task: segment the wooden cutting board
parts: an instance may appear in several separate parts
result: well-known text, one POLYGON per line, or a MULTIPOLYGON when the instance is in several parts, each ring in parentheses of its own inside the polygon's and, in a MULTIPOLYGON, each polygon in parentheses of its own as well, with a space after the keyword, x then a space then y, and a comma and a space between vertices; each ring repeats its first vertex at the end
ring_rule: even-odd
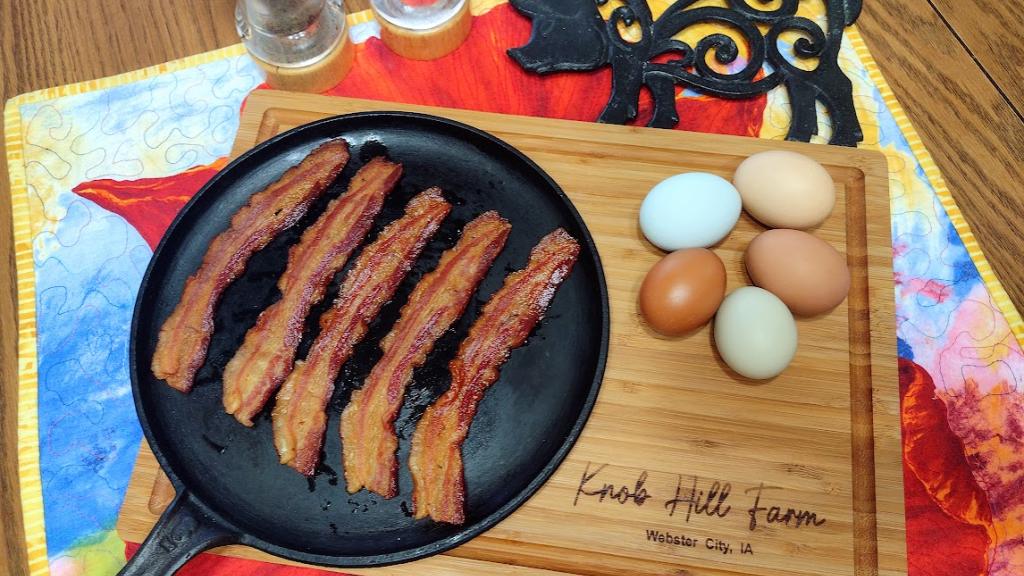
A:
MULTIPOLYGON (((399 566, 346 572, 361 574, 413 574, 760 575, 885 575, 906 573, 905 538, 887 167, 882 154, 856 149, 533 118, 260 90, 248 98, 232 153, 233 157, 279 132, 327 116, 367 110, 409 110, 444 116, 484 129, 516 146, 548 172, 573 200, 595 237, 608 281, 612 319, 608 364, 598 402, 580 440, 553 477, 523 507, 488 532, 446 554, 399 566), (848 301, 826 316, 799 320, 800 348, 789 370, 771 382, 752 383, 730 373, 713 351, 710 327, 684 338, 662 338, 645 327, 637 313, 637 290, 647 270, 663 255, 640 235, 637 216, 641 200, 653 184, 670 175, 690 171, 708 171, 728 178, 745 157, 771 148, 804 152, 824 164, 836 182, 837 206, 830 218, 814 232, 847 255, 853 282, 848 301)), ((140 543, 158 518, 161 504, 148 501, 161 473, 147 446, 142 447, 117 527, 123 539, 140 543)), ((749 283, 742 266, 743 249, 764 228, 744 214, 734 232, 715 250, 727 265, 729 291, 749 283)), ((285 562, 252 549, 230 546, 215 553, 285 562)))

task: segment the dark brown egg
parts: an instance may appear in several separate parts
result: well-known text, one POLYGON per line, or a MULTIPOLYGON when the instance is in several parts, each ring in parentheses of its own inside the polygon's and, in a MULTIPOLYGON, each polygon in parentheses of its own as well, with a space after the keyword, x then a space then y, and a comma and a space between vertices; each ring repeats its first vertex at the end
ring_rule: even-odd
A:
POLYGON ((664 335, 677 336, 693 331, 707 323, 715 314, 725 295, 726 283, 726 271, 721 259, 712 251, 702 248, 678 250, 667 255, 651 268, 641 285, 639 300, 641 314, 651 328, 664 335))

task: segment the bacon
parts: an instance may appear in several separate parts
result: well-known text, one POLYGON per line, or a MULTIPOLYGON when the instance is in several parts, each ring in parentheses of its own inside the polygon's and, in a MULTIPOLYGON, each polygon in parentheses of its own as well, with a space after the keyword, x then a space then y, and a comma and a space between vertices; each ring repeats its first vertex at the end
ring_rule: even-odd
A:
POLYGON ((509 275, 502 286, 491 298, 472 327, 449 366, 452 378, 450 388, 425 411, 414 432, 409 463, 414 485, 413 500, 415 518, 420 519, 429 516, 437 521, 458 524, 464 523, 465 486, 461 448, 485 390, 498 379, 500 367, 507 359, 511 350, 522 345, 544 313, 560 283, 569 275, 579 253, 579 244, 563 229, 557 229, 535 245, 526 267, 509 275))
POLYGON ((243 343, 226 366, 223 376, 223 402, 225 410, 245 426, 252 426, 252 421, 293 368, 295 352, 301 340, 305 319, 311 307, 321 299, 331 279, 345 264, 352 252, 363 240, 388 195, 401 176, 401 166, 381 158, 374 158, 353 177, 345 194, 333 200, 319 218, 304 231, 298 243, 289 250, 287 268, 278 281, 281 298, 261 313, 255 325, 246 333, 243 343))
POLYGON ((437 267, 419 282, 403 307, 398 321, 380 345, 383 355, 367 378, 362 388, 354 392, 342 415, 341 430, 344 468, 348 492, 353 493, 364 487, 387 498, 396 495, 397 462, 395 454, 398 443, 393 423, 401 406, 406 389, 415 368, 422 365, 437 339, 461 316, 470 298, 507 240, 511 225, 494 211, 483 214, 465 226, 458 244, 443 254, 437 267))
POLYGON ((277 234, 294 224, 304 215, 312 202, 322 194, 350 160, 348 146, 344 140, 336 139, 319 146, 300 163, 286 171, 279 180, 252 196, 247 203, 232 216, 229 228, 213 239, 198 269, 186 282, 179 302, 161 328, 151 367, 153 374, 181 392, 191 391, 196 373, 203 364, 214 327, 214 309, 226 287, 240 275, 252 254, 266 246, 277 234))
POLYGON ((308 476, 312 475, 318 461, 327 423, 326 406, 334 390, 334 382, 341 367, 349 358, 354 347, 367 333, 368 327, 383 305, 389 301, 425 245, 434 234, 451 209, 438 188, 431 188, 414 197, 407 205, 404 216, 388 225, 373 243, 364 249, 347 275, 332 308, 320 318, 321 330, 305 359, 298 361, 278 394, 272 415, 274 440, 281 462, 308 476))

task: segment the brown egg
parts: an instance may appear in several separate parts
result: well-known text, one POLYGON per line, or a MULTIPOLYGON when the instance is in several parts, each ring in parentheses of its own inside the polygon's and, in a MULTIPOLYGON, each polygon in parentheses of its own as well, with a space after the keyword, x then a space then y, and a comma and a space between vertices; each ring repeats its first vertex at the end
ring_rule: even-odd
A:
POLYGON ((806 232, 788 229, 774 229, 761 233, 749 245, 745 254, 745 265, 751 280, 755 285, 771 292, 784 302, 796 316, 812 316, 828 312, 837 306, 847 297, 850 286, 850 274, 845 257, 826 242, 806 232))
POLYGON ((639 295, 640 311, 647 323, 656 331, 669 336, 678 336, 692 331, 706 324, 714 315, 724 298, 726 285, 726 271, 723 263, 714 252, 703 248, 694 248, 671 252, 652 267, 643 281, 639 295))

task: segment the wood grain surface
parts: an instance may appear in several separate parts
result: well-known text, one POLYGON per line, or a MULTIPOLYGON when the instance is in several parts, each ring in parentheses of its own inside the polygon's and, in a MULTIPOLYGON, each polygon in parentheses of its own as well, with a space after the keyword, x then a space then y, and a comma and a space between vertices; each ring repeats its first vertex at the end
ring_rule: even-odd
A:
MULTIPOLYGON (((500 524, 444 556, 594 576, 660 576, 683 569, 696 576, 897 575, 905 573, 901 446, 899 436, 887 169, 881 153, 833 147, 493 114, 262 90, 249 98, 231 154, 236 155, 283 131, 331 115, 386 108, 429 113, 462 121, 497 135, 529 156, 557 181, 576 206, 594 236, 609 284, 611 339, 604 381, 595 409, 574 449, 541 490, 500 524), (684 338, 664 338, 651 331, 636 314, 636 291, 647 270, 662 256, 636 229, 636 211, 648 188, 678 171, 707 171, 728 178, 747 155, 779 147, 800 151, 822 162, 836 183, 836 209, 814 233, 847 255, 852 281, 849 299, 830 313, 810 319, 797 319, 801 346, 787 372, 767 383, 754 383, 731 373, 713 353, 709 325, 684 338), (748 511, 758 484, 775 488, 769 497, 795 510, 813 511, 828 522, 816 527, 773 526, 749 529, 748 511), (729 484, 731 517, 667 515, 672 494, 684 494, 692 481, 695 490, 713 490, 716 483, 729 484), (655 528, 693 537, 702 546, 686 548, 649 541, 644 533, 655 528), (613 501, 598 492, 610 483, 620 490, 645 491, 638 501, 613 501), (731 552, 707 553, 707 538, 730 543, 731 552), (608 147, 616 149, 614 164, 601 159, 608 147), (739 554, 740 542, 751 544, 754 554, 739 554)), ((141 542, 157 517, 153 514, 155 461, 143 447, 117 526, 127 541, 141 542)), ((726 265, 729 288, 748 284, 741 257, 751 239, 765 229, 745 214, 729 236, 714 249, 726 265)), ((228 547, 218 553, 275 560, 243 547, 228 547)), ((410 566, 365 571, 373 574, 399 576, 410 566)), ((481 573, 475 569, 444 572, 459 576, 481 573)), ((439 559, 431 558, 421 568, 428 574, 439 559)))
MULTIPOLYGON (((1019 222, 1024 221, 1021 186, 1024 176, 1024 121, 1021 116, 1023 92, 1019 72, 1024 41, 1018 30, 1024 0, 979 0, 971 2, 952 0, 870 0, 858 23, 879 65, 936 160, 994 268, 1018 307, 1024 304, 1024 270, 1016 262, 1024 245, 1019 222)), ((238 42, 233 25, 233 0, 138 0, 130 2, 102 0, 4 0, 0 4, 0 91, 4 100, 24 92, 128 71, 238 42)), ((0 426, 0 574, 22 574, 25 569, 15 469, 15 288, 6 172, 0 173, 0 426)), ((353 9, 365 8, 367 0, 345 1, 353 9)))
POLYGON ((992 2, 965 2, 961 0, 932 0, 941 17, 962 43, 978 61, 984 70, 1020 118, 1024 119, 1024 43, 1021 39, 1021 33, 1024 29, 1024 0, 1007 0, 992 2))

